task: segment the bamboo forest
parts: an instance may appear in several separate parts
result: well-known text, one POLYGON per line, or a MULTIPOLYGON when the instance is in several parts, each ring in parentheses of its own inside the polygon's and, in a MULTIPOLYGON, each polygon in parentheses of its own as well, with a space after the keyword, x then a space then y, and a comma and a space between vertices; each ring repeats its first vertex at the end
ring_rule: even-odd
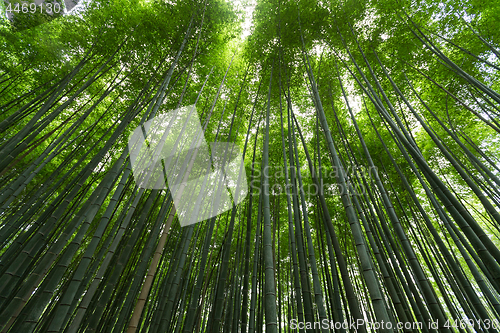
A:
POLYGON ((62 332, 153 333, 229 332, 244 333, 500 332, 500 1, 494 0, 69 0, 5 0, 0 3, 0 287, 0 333, 62 332))

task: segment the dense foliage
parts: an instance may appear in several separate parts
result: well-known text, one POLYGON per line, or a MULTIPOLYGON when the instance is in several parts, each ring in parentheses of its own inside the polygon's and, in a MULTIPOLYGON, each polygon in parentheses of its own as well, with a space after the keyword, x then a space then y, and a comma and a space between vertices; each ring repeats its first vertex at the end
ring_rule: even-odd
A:
POLYGON ((44 17, 0 20, 0 332, 353 332, 352 326, 339 324, 365 321, 357 327, 359 332, 498 332, 500 327, 500 64, 499 5, 498 1, 452 0, 433 2, 428 0, 256 1, 250 35, 244 38, 242 24, 246 14, 241 2, 95 0, 84 2, 69 14, 40 24, 44 17), (149 120, 194 103, 208 142, 235 142, 241 147, 249 190, 245 199, 224 214, 181 228, 170 190, 141 188, 134 177, 127 144, 131 132, 149 120))

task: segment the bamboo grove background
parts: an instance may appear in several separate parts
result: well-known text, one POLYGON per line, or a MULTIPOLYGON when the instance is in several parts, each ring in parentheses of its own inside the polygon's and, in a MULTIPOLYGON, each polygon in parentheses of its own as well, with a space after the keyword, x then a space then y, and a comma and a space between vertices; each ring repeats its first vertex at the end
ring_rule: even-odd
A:
POLYGON ((22 31, 4 20, 0 28, 0 332, 330 332, 330 328, 294 329, 290 322, 347 321, 425 323, 421 327, 381 329, 359 326, 358 332, 499 332, 497 326, 486 324, 500 320, 500 184, 499 3, 494 1, 308 1, 257 1, 250 37, 241 40, 241 9, 223 1, 88 1, 77 13, 22 31), (144 121, 184 105, 196 105, 208 141, 232 141, 242 146, 250 192, 245 200, 226 214, 180 229, 168 190, 139 189, 132 176, 127 146, 128 135, 144 121))

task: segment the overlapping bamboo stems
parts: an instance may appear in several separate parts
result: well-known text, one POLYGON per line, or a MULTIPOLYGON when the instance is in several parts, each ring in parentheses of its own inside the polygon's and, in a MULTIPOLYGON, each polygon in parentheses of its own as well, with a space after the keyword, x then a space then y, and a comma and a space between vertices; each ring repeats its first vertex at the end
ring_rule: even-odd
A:
MULTIPOLYGON (((113 179, 111 177, 107 179, 113 179)), ((117 132, 119 132, 118 130, 117 132)), ((119 165, 118 163, 117 165, 119 165)), ((104 182, 104 184, 105 184, 105 183, 104 182)), ((74 192, 73 191, 73 193, 74 193, 74 192)))
MULTIPOLYGON (((362 193, 367 188, 356 189, 352 188, 352 180, 349 183, 351 193, 355 193, 352 198, 362 222, 370 244, 370 246, 377 261, 379 269, 383 277, 387 291, 390 296, 400 322, 408 322, 408 306, 403 298, 401 301, 401 292, 396 284, 395 286, 391 277, 395 275, 389 273, 392 269, 383 258, 376 241, 374 237, 378 237, 378 235, 372 233, 368 219, 365 215, 365 209, 361 207, 361 198, 367 194, 362 193), (358 195, 361 192, 363 196, 358 195)), ((342 138, 342 142, 345 150, 349 156, 349 160, 353 162, 350 169, 354 170, 354 180, 358 180, 353 183, 360 183, 356 166, 359 165, 357 160, 352 150, 348 140, 342 128, 332 101, 332 107, 334 111, 334 115, 342 138)), ((375 171, 372 166, 369 170, 375 171)), ((393 324, 395 327, 396 324, 393 319, 393 324)), ((346 99, 347 106, 350 108, 346 99)))
MULTIPOLYGON (((307 248, 309 255, 309 262, 311 266, 311 270, 313 279, 313 285, 316 305, 318 309, 319 321, 323 323, 323 320, 328 319, 324 305, 322 289, 320 284, 316 262, 316 258, 310 230, 308 214, 305 199, 305 195, 300 168, 297 145, 294 133, 294 122, 290 120, 291 127, 290 130, 295 158, 295 166, 297 174, 298 186, 299 190, 304 222, 304 229, 306 236, 307 244, 307 248)), ((292 109, 290 109, 289 117, 295 118, 292 109)), ((326 328, 322 328, 322 331, 326 331, 326 328)))
MULTIPOLYGON (((425 223, 449 266, 452 270, 456 278, 460 281, 462 288, 470 299, 476 310, 480 311, 485 318, 490 317, 484 312, 484 308, 472 288, 467 278, 463 275, 462 270, 451 256, 450 252, 442 241, 442 236, 438 233, 421 204, 414 191, 392 156, 392 155, 381 138, 378 130, 374 127, 375 132, 381 141, 386 152, 399 175, 413 202, 416 206, 425 223)), ((438 203, 434 195, 429 188, 426 182, 425 183, 413 163, 408 163, 419 180, 432 205, 436 210, 441 220, 444 224, 453 240, 455 246, 457 246, 481 289, 485 294, 498 313, 498 302, 493 295, 489 287, 484 282, 476 267, 472 262, 470 257, 463 247, 464 239, 460 240, 456 237, 455 232, 451 226, 449 218, 438 203)), ((486 266, 482 265, 484 273, 492 279, 486 266)), ((479 258, 476 257, 478 264, 482 264, 479 258)), ((476 253, 471 249, 469 253, 476 253)))
POLYGON ((296 246, 298 258, 300 277, 300 282, 304 307, 304 317, 307 322, 314 322, 314 317, 313 306, 306 260, 307 256, 306 250, 304 243, 301 220, 302 222, 301 212, 299 204, 298 192, 299 185, 297 179, 292 136, 292 128, 291 124, 292 120, 290 114, 292 111, 290 97, 287 98, 288 120, 288 137, 289 151, 290 173, 290 179, 292 202, 294 220, 294 233, 296 241, 296 246))
MULTIPOLYGON (((357 297, 354 292, 353 286, 348 271, 347 266, 334 229, 323 191, 321 190, 323 182, 321 173, 319 173, 319 180, 314 168, 304 141, 302 141, 304 150, 311 174, 314 182, 319 189, 318 193, 318 197, 320 201, 323 214, 323 217, 328 236, 334 248, 337 259, 348 304, 351 316, 352 316, 356 322, 358 319, 365 320, 361 313, 357 297)), ((366 333, 366 327, 363 325, 357 329, 366 333)), ((340 319, 342 318, 341 313, 337 309, 340 319)))
MULTIPOLYGON (((285 185, 287 201, 288 225, 289 248, 291 255, 291 269, 293 272, 293 281, 295 290, 294 297, 298 320, 302 322, 304 321, 304 314, 301 295, 302 293, 300 286, 300 282, 299 271, 297 261, 297 252, 294 232, 293 229, 293 224, 294 220, 289 189, 290 189, 291 185, 289 181, 289 178, 285 145, 285 138, 283 126, 283 116, 281 92, 282 89, 281 84, 281 71, 280 73, 279 79, 280 93, 279 99, 280 105, 280 117, 283 159, 285 181, 285 185)), ((287 100, 287 106, 288 104, 288 98, 287 100)))
MULTIPOLYGON (((471 242, 479 249, 478 253, 485 261, 489 263, 497 276, 496 272, 498 265, 495 260, 498 256, 498 250, 474 219, 465 209, 463 206, 435 174, 423 158, 411 137, 407 132, 395 112, 393 112, 394 119, 401 125, 397 126, 388 114, 378 96, 351 55, 351 59, 366 84, 366 88, 348 66, 344 63, 345 66, 364 92, 370 99, 377 110, 387 122, 395 134, 415 160, 420 169, 428 180, 438 196, 443 202, 452 216, 458 223, 471 242)), ((386 101, 392 110, 392 105, 386 98, 386 101)), ((379 87, 383 96, 383 90, 379 87)))
MULTIPOLYGON (((305 49, 305 45, 303 37, 301 32, 302 49, 304 65, 305 65, 313 94, 312 98, 315 108, 327 140, 328 148, 336 169, 336 176, 338 184, 343 191, 341 198, 351 229, 355 242, 357 251, 362 267, 363 275, 366 282, 378 321, 388 323, 390 319, 382 297, 382 293, 378 284, 376 275, 373 270, 373 265, 370 257, 368 254, 366 243, 360 226, 358 218, 351 201, 348 192, 348 188, 345 181, 345 171, 341 163, 334 145, 326 119, 318 91, 305 49)), ((383 332, 392 332, 392 329, 386 328, 383 332)), ((300 16, 299 18, 299 27, 300 25, 300 16)))

